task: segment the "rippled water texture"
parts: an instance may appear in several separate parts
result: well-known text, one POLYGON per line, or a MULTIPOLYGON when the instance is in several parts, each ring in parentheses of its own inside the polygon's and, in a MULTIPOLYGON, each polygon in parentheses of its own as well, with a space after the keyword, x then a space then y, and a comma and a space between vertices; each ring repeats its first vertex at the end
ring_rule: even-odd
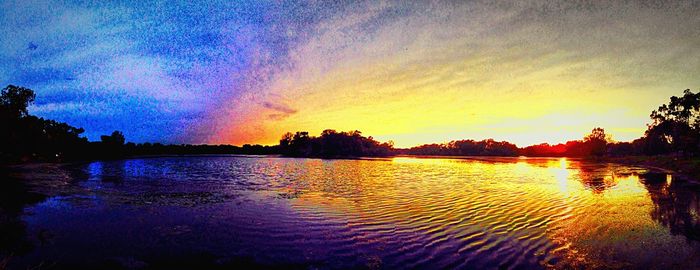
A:
POLYGON ((370 160, 331 160, 249 157, 177 157, 98 162, 83 165, 35 167, 15 176, 31 179, 29 189, 45 197, 23 206, 15 234, 22 234, 5 247, 4 255, 13 247, 9 266, 23 269, 39 265, 70 266, 111 266, 133 268, 194 265, 299 268, 427 268, 591 268, 700 268, 700 210, 698 186, 666 174, 628 166, 563 159, 488 158, 484 159, 435 159, 401 158, 370 160))

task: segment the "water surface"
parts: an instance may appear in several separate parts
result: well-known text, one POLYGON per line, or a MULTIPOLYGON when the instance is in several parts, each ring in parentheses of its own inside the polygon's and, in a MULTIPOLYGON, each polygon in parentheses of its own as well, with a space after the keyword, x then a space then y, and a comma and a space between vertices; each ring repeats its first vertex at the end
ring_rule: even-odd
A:
POLYGON ((225 156, 221 157, 179 157, 136 159, 73 165, 42 165, 29 168, 12 176, 26 179, 27 187, 22 190, 35 196, 17 205, 3 203, 9 225, 0 229, 13 235, 0 240, 0 255, 11 268, 50 266, 57 268, 88 267, 142 268, 204 266, 208 268, 238 266, 266 268, 337 269, 355 268, 384 269, 410 268, 433 269, 456 268, 476 269, 493 268, 700 268, 700 187, 670 175, 636 167, 571 159, 523 158, 426 159, 406 158, 363 160, 331 160, 225 156))

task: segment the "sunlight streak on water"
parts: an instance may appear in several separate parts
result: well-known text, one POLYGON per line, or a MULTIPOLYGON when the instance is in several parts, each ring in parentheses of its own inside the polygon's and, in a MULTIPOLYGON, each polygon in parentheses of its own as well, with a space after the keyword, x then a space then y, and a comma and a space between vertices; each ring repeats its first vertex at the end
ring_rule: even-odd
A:
POLYGON ((111 253, 91 250, 81 239, 86 236, 112 241, 115 250, 121 250, 136 243, 158 243, 164 233, 179 245, 164 243, 134 249, 132 256, 153 251, 147 247, 183 252, 180 247, 196 246, 216 256, 252 256, 257 263, 301 263, 310 267, 329 268, 367 267, 372 268, 496 268, 643 267, 650 263, 660 267, 700 266, 698 255, 698 193, 688 188, 679 188, 672 176, 633 167, 563 158, 417 158, 399 157, 386 160, 338 160, 225 157, 199 157, 195 158, 163 158, 91 163, 83 169, 86 181, 77 183, 89 196, 60 197, 32 208, 26 219, 31 229, 48 228, 63 236, 51 246, 43 247, 43 255, 69 247, 83 249, 98 258, 111 253), (100 231, 80 230, 85 227, 106 226, 124 239, 116 239, 100 231))

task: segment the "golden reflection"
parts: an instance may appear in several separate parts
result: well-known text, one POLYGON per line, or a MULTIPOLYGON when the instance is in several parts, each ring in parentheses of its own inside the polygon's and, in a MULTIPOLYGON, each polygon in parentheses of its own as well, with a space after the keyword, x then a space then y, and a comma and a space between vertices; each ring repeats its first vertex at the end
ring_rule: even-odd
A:
POLYGON ((570 172, 567 169, 568 163, 566 158, 560 158, 559 161, 559 167, 553 167, 550 169, 554 175, 556 179, 558 184, 559 190, 562 193, 568 193, 568 184, 570 172))
POLYGON ((560 168, 565 169, 567 168, 567 163, 568 165, 567 159, 564 157, 563 157, 559 159, 560 167, 560 168))
POLYGON ((514 172, 519 175, 524 174, 525 174, 531 169, 528 165, 524 157, 520 157, 517 162, 514 169, 514 172))
MULTIPOLYGON (((519 251, 537 260, 540 265, 561 268, 613 268, 626 266, 640 256, 655 256, 648 246, 681 247, 664 249, 680 257, 687 258, 696 251, 686 245, 684 236, 671 234, 669 227, 684 232, 694 229, 676 221, 671 210, 675 201, 663 200, 673 192, 668 190, 673 182, 670 176, 657 179, 643 171, 618 165, 588 162, 583 160, 560 158, 497 158, 461 159, 396 157, 391 162, 366 160, 319 161, 302 163, 304 174, 294 180, 297 196, 290 199, 290 206, 300 214, 334 224, 345 224, 358 241, 390 242, 396 239, 412 239, 414 245, 432 248, 449 248, 433 240, 448 237, 455 240, 444 244, 456 249, 459 256, 479 256, 489 252, 489 247, 500 241, 508 241, 509 246, 526 248, 519 251), (541 241, 549 244, 531 248, 531 243, 541 241)), ((698 224, 697 197, 689 197, 684 218, 698 224)), ((670 257, 661 259, 663 265, 674 260, 670 257)), ((700 261, 699 257, 690 261, 700 261)))
POLYGON ((424 165, 433 164, 445 164, 453 162, 455 162, 455 160, 447 158, 435 157, 423 157, 419 158, 413 157, 395 157, 391 160, 395 163, 412 164, 426 164, 424 165))

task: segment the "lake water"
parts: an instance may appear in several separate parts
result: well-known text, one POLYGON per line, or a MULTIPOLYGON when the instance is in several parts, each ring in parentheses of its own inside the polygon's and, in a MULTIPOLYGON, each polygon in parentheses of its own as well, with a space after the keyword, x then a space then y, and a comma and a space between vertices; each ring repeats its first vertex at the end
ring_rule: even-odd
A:
POLYGON ((490 158, 456 159, 397 158, 361 160, 334 160, 223 156, 219 157, 168 157, 99 162, 80 165, 37 165, 13 173, 12 177, 29 179, 7 191, 30 194, 4 199, 5 225, 0 227, 6 235, 0 239, 0 267, 3 262, 11 268, 46 267, 64 268, 81 267, 117 268, 182 267, 219 267, 328 269, 367 268, 372 269, 597 268, 700 268, 700 187, 673 176, 636 167, 560 158, 490 158))

